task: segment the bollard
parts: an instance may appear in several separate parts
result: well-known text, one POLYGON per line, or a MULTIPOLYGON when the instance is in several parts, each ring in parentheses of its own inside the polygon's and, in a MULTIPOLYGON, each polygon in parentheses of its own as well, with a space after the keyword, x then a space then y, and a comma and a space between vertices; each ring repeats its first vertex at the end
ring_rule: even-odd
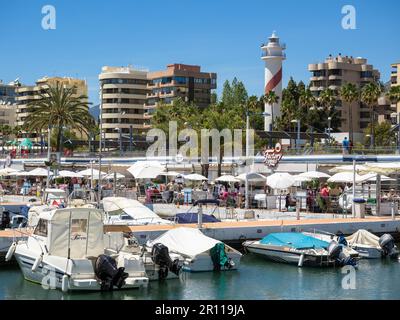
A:
POLYGON ((300 220, 300 202, 298 198, 296 201, 296 219, 299 220, 300 220))
POLYGON ((392 220, 395 220, 395 212, 394 207, 395 203, 393 200, 391 203, 391 214, 392 220))

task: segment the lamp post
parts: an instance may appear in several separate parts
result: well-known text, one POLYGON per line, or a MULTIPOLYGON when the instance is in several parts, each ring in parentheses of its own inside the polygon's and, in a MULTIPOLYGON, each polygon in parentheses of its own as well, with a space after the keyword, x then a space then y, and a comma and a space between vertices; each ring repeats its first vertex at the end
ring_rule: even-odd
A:
MULTIPOLYGON (((47 158, 50 163, 51 142, 51 125, 49 125, 48 130, 47 153, 47 158)), ((50 170, 50 166, 48 166, 47 171, 47 177, 46 184, 46 188, 49 188, 49 182, 50 170)))
POLYGON ((100 208, 101 194, 101 159, 102 155, 103 135, 102 125, 103 121, 102 115, 103 103, 103 88, 104 84, 105 83, 101 82, 100 93, 100 121, 99 126, 100 131, 99 146, 99 168, 98 185, 98 189, 97 204, 98 208, 100 208))
MULTIPOLYGON (((272 115, 266 112, 258 113, 251 113, 247 111, 246 112, 246 165, 247 167, 247 162, 250 156, 250 152, 249 148, 250 142, 250 136, 249 132, 250 128, 250 120, 249 122, 250 115, 260 115, 265 117, 270 116, 272 115)), ((248 184, 247 173, 246 171, 245 182, 245 208, 248 209, 249 205, 248 188, 248 184)))
POLYGON ((296 153, 299 154, 300 152, 300 134, 301 124, 301 120, 299 119, 295 119, 290 122, 292 123, 297 123, 297 130, 296 147, 296 153))
POLYGON ((119 135, 119 153, 121 157, 122 155, 122 129, 120 128, 115 128, 114 130, 118 131, 119 135))

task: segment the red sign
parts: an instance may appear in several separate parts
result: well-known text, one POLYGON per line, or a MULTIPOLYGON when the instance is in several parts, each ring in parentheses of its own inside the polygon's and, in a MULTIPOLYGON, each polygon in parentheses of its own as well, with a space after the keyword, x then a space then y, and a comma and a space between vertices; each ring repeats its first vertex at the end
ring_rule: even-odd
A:
POLYGON ((265 150, 263 153, 264 157, 264 163, 269 167, 276 167, 283 155, 281 143, 277 143, 275 146, 275 148, 265 150))

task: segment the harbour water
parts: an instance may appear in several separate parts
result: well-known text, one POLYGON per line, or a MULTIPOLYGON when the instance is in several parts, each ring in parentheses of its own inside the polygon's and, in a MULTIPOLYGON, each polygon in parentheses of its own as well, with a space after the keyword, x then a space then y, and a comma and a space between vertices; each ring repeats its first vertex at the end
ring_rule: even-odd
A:
POLYGON ((225 272, 212 272, 189 274, 184 278, 159 282, 150 282, 148 289, 126 290, 103 293, 97 292, 73 293, 63 293, 58 290, 44 290, 41 286, 24 280, 18 266, 0 267, 0 299, 134 299, 203 299, 208 300, 223 299, 230 300, 239 299, 262 300, 301 299, 378 299, 382 300, 395 299, 400 299, 400 262, 387 260, 361 260, 355 274, 355 289, 345 289, 341 286, 345 276, 340 268, 321 269, 317 268, 299 268, 295 266, 270 262, 253 255, 244 255, 240 270, 225 272))

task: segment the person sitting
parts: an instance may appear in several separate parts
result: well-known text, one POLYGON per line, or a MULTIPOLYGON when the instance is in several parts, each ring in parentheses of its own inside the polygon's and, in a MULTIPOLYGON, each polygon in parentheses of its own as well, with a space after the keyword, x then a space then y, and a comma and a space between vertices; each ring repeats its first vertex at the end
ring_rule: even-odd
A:
POLYGON ((285 201, 285 206, 287 210, 288 211, 289 211, 289 207, 293 207, 296 206, 296 199, 292 197, 292 196, 289 192, 286 194, 285 201))

